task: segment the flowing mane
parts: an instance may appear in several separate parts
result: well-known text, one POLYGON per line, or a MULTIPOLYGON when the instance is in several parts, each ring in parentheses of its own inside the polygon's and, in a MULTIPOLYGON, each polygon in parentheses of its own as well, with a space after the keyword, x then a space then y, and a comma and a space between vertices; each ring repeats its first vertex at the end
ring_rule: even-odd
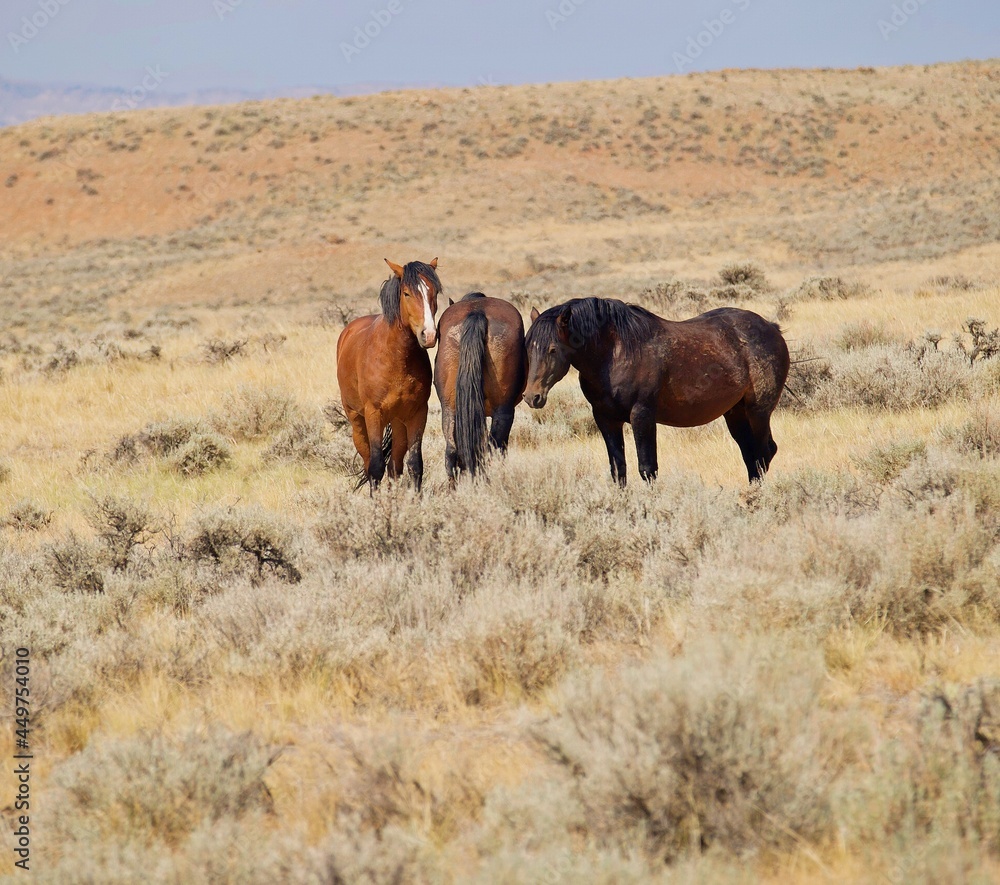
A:
POLYGON ((402 280, 393 274, 382 285, 379 297, 381 311, 387 322, 394 323, 399 319, 400 301, 402 288, 404 284, 413 290, 418 290, 421 276, 434 285, 439 294, 443 289, 435 269, 423 262, 415 261, 404 265, 402 280))
POLYGON ((588 341, 603 328, 613 327, 626 351, 633 352, 654 334, 658 318, 654 314, 639 305, 625 303, 616 299, 591 297, 572 300, 548 309, 539 315, 529 331, 529 339, 537 329, 543 328, 555 335, 555 325, 560 316, 567 316, 569 341, 583 343, 588 341))

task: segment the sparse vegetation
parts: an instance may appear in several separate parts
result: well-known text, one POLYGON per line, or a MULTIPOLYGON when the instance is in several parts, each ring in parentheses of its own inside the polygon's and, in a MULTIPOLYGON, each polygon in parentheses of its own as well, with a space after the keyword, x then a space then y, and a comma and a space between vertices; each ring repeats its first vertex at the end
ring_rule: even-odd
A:
POLYGON ((723 284, 731 286, 747 286, 756 291, 766 291, 769 287, 764 271, 758 266, 751 262, 728 264, 720 270, 719 276, 723 284))
MULTIPOLYGON (((656 80, 316 99, 43 121, 0 131, 5 209, 1 352, 0 683, 11 685, 11 644, 32 649, 34 861, 40 881, 268 882, 367 881, 991 881, 999 878, 1000 396, 997 182, 987 169, 1000 129, 988 89, 996 63, 892 71, 726 72, 656 80), (448 488, 436 398, 424 436, 425 490, 388 482, 375 494, 353 491, 354 444, 336 389, 336 337, 347 320, 374 311, 385 268, 366 256, 440 259, 447 291, 509 296, 525 314, 580 294, 622 297, 676 320, 732 303, 781 321, 794 363, 773 428, 779 451, 766 481, 750 488, 725 426, 659 429, 660 478, 620 490, 607 480, 604 446, 572 372, 539 413, 518 408, 508 456, 492 460, 487 477, 448 488), (935 135, 935 163, 898 146, 922 129, 935 135), (420 204, 423 227, 386 205, 420 204)), ((0 850, 0 877, 15 872, 0 850)))

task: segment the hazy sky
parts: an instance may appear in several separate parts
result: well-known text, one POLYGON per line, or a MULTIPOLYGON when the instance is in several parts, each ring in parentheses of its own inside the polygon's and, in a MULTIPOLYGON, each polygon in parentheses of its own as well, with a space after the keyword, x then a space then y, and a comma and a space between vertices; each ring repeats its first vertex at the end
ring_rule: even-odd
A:
POLYGON ((280 91, 305 86, 344 86, 375 83, 463 85, 483 82, 514 83, 656 75, 731 67, 837 66, 886 65, 1000 56, 1000 3, 995 0, 690 0, 686 2, 621 0, 339 0, 3 0, 0 12, 0 78, 136 88, 151 67, 163 74, 159 88, 173 93, 212 87, 280 91))

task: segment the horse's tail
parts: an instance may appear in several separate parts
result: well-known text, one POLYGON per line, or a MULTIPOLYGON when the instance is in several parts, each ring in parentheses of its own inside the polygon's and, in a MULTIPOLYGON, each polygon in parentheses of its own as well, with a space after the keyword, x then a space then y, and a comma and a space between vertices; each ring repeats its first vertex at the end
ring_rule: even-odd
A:
MULTIPOLYGON (((380 448, 384 465, 388 464, 392 451, 392 442, 393 438, 391 424, 387 424, 384 430, 380 448)), ((357 479, 357 483, 355 487, 355 492, 359 490, 363 487, 371 484, 371 478, 367 470, 362 465, 356 475, 357 479)))
POLYGON ((458 374, 456 384, 455 427, 455 443, 461 464, 474 476, 485 455, 486 419, 483 386, 483 367, 486 351, 488 320, 484 313, 476 310, 468 315, 461 325, 460 333, 458 374))

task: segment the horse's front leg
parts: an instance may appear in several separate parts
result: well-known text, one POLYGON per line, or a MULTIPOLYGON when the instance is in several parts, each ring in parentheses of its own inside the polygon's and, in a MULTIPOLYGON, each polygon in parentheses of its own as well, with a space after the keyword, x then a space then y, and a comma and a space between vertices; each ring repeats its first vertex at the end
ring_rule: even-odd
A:
POLYGON ((361 413, 345 408, 345 412, 347 415, 351 425, 353 439, 357 452, 361 456, 365 473, 368 474, 371 450, 364 416, 361 413))
POLYGON ((613 419, 595 410, 594 415, 595 421, 604 439, 607 448, 612 479, 625 488, 627 480, 623 430, 624 422, 613 419))
POLYGON ((632 409, 630 415, 630 423, 632 427, 636 447, 639 473, 643 480, 650 482, 657 477, 658 469, 656 442, 656 430, 655 411, 645 404, 637 403, 632 409))
POLYGON ((413 478, 417 491, 421 490, 423 470, 422 449, 422 438, 426 424, 428 410, 426 405, 411 419, 406 424, 406 429, 409 448, 406 461, 409 472, 413 478))

